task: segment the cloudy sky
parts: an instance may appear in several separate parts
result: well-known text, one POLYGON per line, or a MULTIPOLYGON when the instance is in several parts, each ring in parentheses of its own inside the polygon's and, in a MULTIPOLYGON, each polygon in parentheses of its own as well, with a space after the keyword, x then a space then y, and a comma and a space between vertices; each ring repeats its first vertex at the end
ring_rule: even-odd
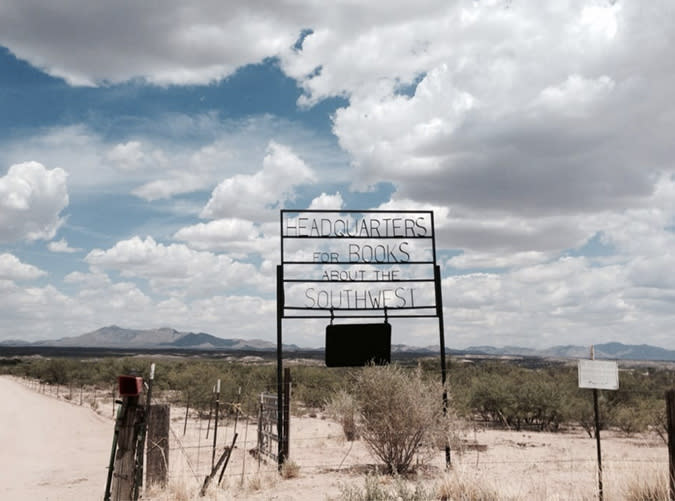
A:
MULTIPOLYGON (((169 327, 221 336, 275 340, 276 332, 275 268, 279 261, 279 208, 433 209, 443 281, 446 344, 455 349, 480 344, 544 347, 562 344, 649 343, 675 350, 675 160, 675 57, 675 4, 667 1, 456 1, 320 2, 315 0, 166 2, 3 0, 0 7, 0 339, 34 340, 77 335, 111 324, 132 328, 169 327)), ((420 321, 393 327, 393 341, 417 345, 438 343, 437 323, 420 321)), ((285 340, 307 346, 323 345, 323 323, 284 321, 285 340)))

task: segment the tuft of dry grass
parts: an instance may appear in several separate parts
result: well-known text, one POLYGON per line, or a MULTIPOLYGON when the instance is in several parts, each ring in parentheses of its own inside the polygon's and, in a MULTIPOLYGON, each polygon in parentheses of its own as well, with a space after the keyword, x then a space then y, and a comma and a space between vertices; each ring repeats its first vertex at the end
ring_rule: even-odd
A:
POLYGON ((260 472, 248 477, 247 482, 246 489, 250 492, 256 492, 264 490, 273 487, 278 481, 278 476, 276 473, 272 474, 265 474, 260 472))
POLYGON ((184 479, 170 481, 166 487, 155 485, 148 486, 144 497, 154 500, 191 501, 193 498, 190 487, 184 479))
POLYGON ((264 485, 263 478, 259 475, 254 475, 248 479, 248 483, 247 486, 249 491, 259 491, 263 489, 264 485))
POLYGON ((290 460, 288 460, 283 463, 280 473, 283 479, 290 479, 299 477, 300 468, 298 464, 290 460))
POLYGON ((358 406, 354 396, 344 390, 339 390, 326 404, 326 413, 333 419, 339 422, 342 428, 346 441, 352 441, 357 440, 359 436, 357 424, 358 406))
POLYGON ((628 481, 624 489, 623 498, 627 501, 670 501, 669 484, 667 475, 659 474, 652 474, 645 476, 636 476, 628 481))
POLYGON ((430 501, 438 499, 419 482, 410 482, 398 476, 392 477, 388 475, 384 476, 373 474, 369 474, 364 477, 364 483, 363 488, 354 485, 340 484, 340 498, 328 498, 332 501, 366 501, 386 501, 390 500, 405 501, 430 501))
POLYGON ((498 494, 497 490, 483 480, 471 475, 458 475, 455 471, 445 475, 436 487, 436 498, 445 501, 504 501, 506 498, 498 494))

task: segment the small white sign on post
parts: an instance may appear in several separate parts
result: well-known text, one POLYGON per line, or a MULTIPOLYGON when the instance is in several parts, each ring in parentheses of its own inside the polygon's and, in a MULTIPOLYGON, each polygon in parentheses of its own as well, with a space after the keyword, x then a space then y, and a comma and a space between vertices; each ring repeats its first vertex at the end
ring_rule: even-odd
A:
POLYGON ((607 390, 619 390, 619 384, 618 367, 616 361, 580 360, 578 362, 578 384, 579 388, 583 388, 607 390))

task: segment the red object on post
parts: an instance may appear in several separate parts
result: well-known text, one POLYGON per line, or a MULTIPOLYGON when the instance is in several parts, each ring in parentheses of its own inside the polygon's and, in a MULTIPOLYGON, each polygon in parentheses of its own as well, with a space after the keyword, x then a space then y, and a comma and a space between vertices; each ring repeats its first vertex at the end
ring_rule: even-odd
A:
POLYGON ((118 390, 119 396, 124 397, 137 396, 141 393, 143 386, 143 381, 142 377, 130 376, 121 375, 123 376, 118 376, 118 390))

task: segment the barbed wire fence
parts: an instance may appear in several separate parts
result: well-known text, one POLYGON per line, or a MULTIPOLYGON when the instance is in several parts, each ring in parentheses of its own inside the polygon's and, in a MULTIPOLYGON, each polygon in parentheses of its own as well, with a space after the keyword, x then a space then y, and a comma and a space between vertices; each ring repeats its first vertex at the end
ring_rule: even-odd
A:
MULTIPOLYGON (((178 404, 175 391, 157 391, 153 396, 155 403, 167 403, 171 405, 168 484, 201 485, 213 470, 212 460, 213 452, 218 457, 230 447, 228 463, 211 485, 211 489, 256 489, 261 483, 261 478, 280 475, 276 460, 261 453, 261 414, 243 411, 241 402, 224 402, 214 450, 213 426, 203 409, 190 409, 178 404)), ((361 441, 346 441, 339 423, 334 422, 318 409, 296 409, 291 419, 290 460, 304 474, 342 473, 357 476, 377 470, 376 461, 361 441)), ((473 422, 464 432, 466 438, 461 449, 455 451, 455 459, 462 468, 470 467, 485 474, 496 474, 506 467, 525 478, 550 472, 561 472, 579 479, 594 476, 593 442, 578 429, 573 438, 587 443, 588 455, 564 455, 557 458, 543 457, 548 445, 532 446, 531 441, 538 434, 524 429, 522 439, 499 445, 516 451, 505 459, 498 459, 481 446, 484 437, 493 430, 487 423, 473 422)), ((632 473, 637 467, 668 474, 667 445, 655 433, 627 434, 612 432, 611 437, 649 452, 638 458, 609 449, 603 461, 605 473, 620 476, 632 473)), ((34 379, 21 379, 22 383, 34 391, 80 406, 87 407, 106 417, 114 418, 116 394, 115 386, 71 385, 46 384, 34 379)), ((438 474, 443 470, 443 451, 439 449, 436 457, 429 462, 438 474)), ((635 394, 654 396, 654 391, 623 390, 635 394)), ((276 386, 270 385, 264 388, 269 393, 276 393, 276 386)))

